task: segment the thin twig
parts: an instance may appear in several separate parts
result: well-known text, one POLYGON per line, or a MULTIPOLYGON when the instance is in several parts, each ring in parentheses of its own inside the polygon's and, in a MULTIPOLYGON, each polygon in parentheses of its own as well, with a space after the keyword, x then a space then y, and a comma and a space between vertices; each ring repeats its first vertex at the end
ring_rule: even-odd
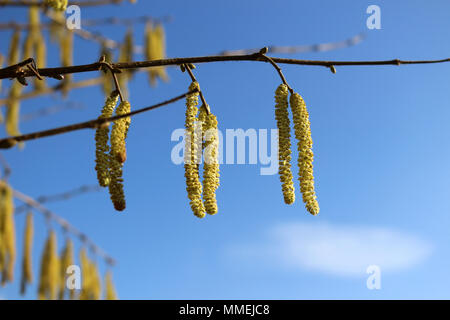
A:
MULTIPOLYGON (((17 190, 13 189, 13 193, 14 197, 20 201, 42 213, 46 218, 57 223, 66 231, 70 233, 74 236, 78 238, 92 249, 94 254, 104 259, 107 264, 112 266, 116 263, 114 259, 110 256, 102 249, 93 242, 87 235, 83 233, 72 225, 66 220, 60 216, 54 213, 35 200, 29 196, 17 190)), ((2 180, 0 183, 4 183, 2 180)))
MULTIPOLYGON (((188 73, 193 83, 194 82, 198 82, 195 77, 189 65, 190 64, 184 64, 184 67, 185 69, 188 73)), ((206 109, 207 113, 209 114, 210 110, 209 112, 208 104, 207 104, 201 89, 200 89, 199 93, 202 103, 206 109)))
MULTIPOLYGON (((133 69, 154 67, 159 66, 178 65, 190 63, 206 63, 232 61, 258 61, 268 63, 270 62, 264 58, 258 53, 247 55, 221 56, 207 56, 180 58, 172 58, 146 61, 126 62, 115 63, 110 65, 115 69, 133 69)), ((294 59, 271 57, 274 63, 311 66, 320 66, 330 68, 330 66, 367 66, 390 65, 413 64, 424 64, 450 62, 450 58, 435 60, 402 60, 396 59, 390 60, 368 61, 333 61, 311 60, 294 59)), ((54 76, 64 74, 68 74, 97 71, 101 68, 102 64, 97 62, 91 64, 52 68, 43 68, 37 70, 41 76, 54 76)), ((0 69, 0 79, 11 78, 18 77, 17 73, 9 68, 0 69)), ((24 71, 22 76, 27 77, 33 76, 32 71, 24 71)))
MULTIPOLYGON (((24 100, 34 98, 38 96, 46 95, 54 93, 63 90, 63 86, 60 82, 60 84, 50 87, 46 87, 39 90, 35 90, 22 94, 16 98, 19 100, 24 100)), ((66 88, 70 89, 75 89, 102 84, 103 80, 102 76, 101 77, 93 78, 70 83, 66 88)), ((0 99, 0 106, 5 105, 10 99, 6 98, 4 99, 0 99)))
POLYGON ((2 154, 0 154, 0 163, 3 168, 3 175, 2 180, 7 181, 11 173, 11 169, 8 163, 2 154))
POLYGON ((113 116, 108 118, 100 118, 88 121, 51 129, 27 134, 0 139, 0 148, 10 148, 18 142, 36 139, 51 136, 65 133, 78 130, 90 128, 96 128, 108 122, 114 121, 123 118, 133 116, 137 114, 152 110, 172 103, 184 98, 188 95, 199 91, 197 90, 192 90, 169 100, 147 107, 136 110, 129 113, 118 115, 113 116))
POLYGON ((283 85, 284 83, 292 94, 293 90, 291 87, 290 87, 285 78, 280 67, 273 61, 273 59, 265 55, 265 53, 269 50, 266 48, 264 48, 259 51, 259 54, 263 57, 275 68, 279 75, 283 83, 283 85))
MULTIPOLYGON (((355 45, 363 41, 366 37, 366 33, 361 33, 349 38, 341 41, 325 43, 314 44, 310 45, 284 46, 276 46, 274 45, 268 46, 268 53, 273 54, 291 54, 298 53, 317 52, 321 52, 328 51, 345 48, 355 45)), ((252 49, 227 50, 220 53, 222 55, 234 55, 251 54, 259 52, 261 48, 256 48, 252 49)))
MULTIPOLYGON (((35 200, 41 204, 50 202, 59 201, 64 201, 76 196, 90 192, 96 192, 101 190, 101 187, 98 185, 84 185, 74 189, 65 192, 51 195, 41 196, 37 197, 35 200)), ((30 205, 24 204, 14 209, 15 214, 19 214, 28 210, 30 205)))

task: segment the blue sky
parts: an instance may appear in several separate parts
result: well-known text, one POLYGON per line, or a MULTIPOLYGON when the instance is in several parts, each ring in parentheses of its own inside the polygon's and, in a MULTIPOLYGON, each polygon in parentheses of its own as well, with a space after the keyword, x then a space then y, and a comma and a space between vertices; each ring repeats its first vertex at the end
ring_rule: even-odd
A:
MULTIPOLYGON (((124 213, 114 212, 106 189, 67 201, 49 204, 49 208, 67 219, 118 260, 113 270, 119 297, 125 299, 351 299, 449 298, 450 237, 448 232, 450 204, 450 157, 448 121, 450 114, 448 98, 450 64, 429 65, 338 67, 335 75, 325 68, 287 65, 282 67, 290 85, 303 96, 309 109, 314 144, 316 188, 321 211, 315 218, 306 213, 297 190, 297 202, 291 206, 284 205, 277 175, 260 175, 260 165, 221 165, 221 186, 218 191, 219 214, 199 220, 191 213, 186 195, 183 166, 172 164, 170 154, 176 143, 170 140, 171 133, 184 125, 184 103, 180 103, 133 117, 127 144, 128 159, 124 167, 127 208, 124 213), (368 291, 366 267, 380 265, 382 289, 368 291)), ((223 50, 262 47, 266 45, 302 45, 342 40, 365 30, 368 39, 353 47, 327 52, 289 55, 293 58, 328 60, 437 59, 449 57, 450 43, 446 40, 450 29, 448 1, 220 1, 141 1, 137 4, 82 9, 82 18, 113 16, 131 17, 146 14, 157 17, 171 15, 174 20, 165 25, 167 37, 167 56, 178 57, 214 54, 223 50), (381 7, 381 30, 368 30, 366 8, 373 3, 381 7)), ((280 82, 271 65, 251 62, 229 62, 198 65, 195 73, 222 130, 240 128, 275 129, 273 92, 280 82)), ((14 149, 2 152, 12 167, 11 184, 20 191, 33 196, 58 193, 85 184, 95 184, 93 131, 81 131, 28 142, 23 150, 14 149)), ((25 133, 97 117, 104 100, 99 87, 73 90, 67 99, 84 105, 83 109, 71 110, 23 123, 20 130, 25 133)), ((190 80, 176 68, 169 68, 170 82, 150 89, 146 74, 139 73, 130 84, 132 108, 153 104, 186 91, 190 80)), ((75 64, 90 63, 98 59, 99 49, 95 44, 76 38, 75 64)), ((41 217, 36 215, 34 262, 36 276, 47 227, 41 217)), ((61 103, 57 96, 25 101, 21 106, 24 113, 61 103)), ((2 21, 25 21, 25 9, 2 9, 0 15, 2 21)), ((108 37, 121 41, 126 30, 118 27, 97 27, 108 37)), ((19 298, 17 282, 0 290, 1 298, 19 298)), ((49 49, 49 66, 59 66, 55 46, 49 49)), ((1 32, 0 52, 4 53, 8 46, 9 33, 1 32)), ((17 221, 20 249, 24 216, 18 216, 17 221)), ((135 29, 136 42, 142 43, 143 25, 135 29)), ((35 298, 35 282, 25 298, 35 298)), ((96 73, 85 73, 75 79, 94 77, 96 73)), ((15 271, 19 276, 19 260, 15 271)))

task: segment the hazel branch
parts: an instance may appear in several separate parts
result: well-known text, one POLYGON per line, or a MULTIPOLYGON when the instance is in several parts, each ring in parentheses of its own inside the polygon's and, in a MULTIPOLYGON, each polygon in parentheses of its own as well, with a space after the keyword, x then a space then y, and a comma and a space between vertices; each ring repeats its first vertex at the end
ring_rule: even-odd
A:
MULTIPOLYGON (((146 68, 160 66, 178 65, 192 63, 207 63, 231 61, 256 61, 268 63, 270 62, 258 53, 246 55, 216 56, 207 56, 163 59, 147 61, 123 62, 110 64, 113 68, 122 70, 127 69, 133 69, 146 68)), ((368 66, 391 65, 414 64, 426 64, 450 62, 450 58, 435 60, 403 60, 397 59, 389 60, 367 61, 336 61, 314 60, 291 59, 285 58, 271 57, 272 61, 279 64, 285 64, 311 66, 319 66, 329 68, 332 66, 368 66)), ((42 68, 37 70, 41 76, 54 77, 59 75, 77 73, 97 71, 101 69, 102 64, 98 62, 90 64, 80 65, 66 67, 48 68, 42 68)), ((14 78, 18 77, 17 71, 10 68, 0 69, 0 79, 10 78, 14 78)), ((26 77, 34 76, 33 72, 28 70, 23 72, 19 75, 26 77)))

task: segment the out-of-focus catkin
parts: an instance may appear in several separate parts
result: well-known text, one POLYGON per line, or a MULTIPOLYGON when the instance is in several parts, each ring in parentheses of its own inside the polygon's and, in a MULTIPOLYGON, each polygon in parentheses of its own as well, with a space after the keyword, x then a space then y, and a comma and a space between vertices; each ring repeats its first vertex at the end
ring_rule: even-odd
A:
MULTIPOLYGON (((60 48, 60 58, 62 66, 67 67, 73 65, 73 30, 65 29, 61 36, 59 40, 60 48)), ((72 74, 66 74, 62 82, 62 90, 63 96, 67 96, 72 77, 72 74)))
MULTIPOLYGON (((64 300, 65 296, 67 285, 66 286, 68 276, 67 271, 68 267, 74 264, 73 249, 73 244, 71 240, 67 238, 64 249, 62 250, 60 258, 60 277, 58 297, 59 300, 64 300)), ((69 295, 68 294, 69 299, 73 300, 75 296, 75 289, 68 289, 69 295)))
POLYGON ((200 108, 199 119, 202 123, 204 155, 203 178, 203 201, 205 209, 208 214, 213 215, 217 213, 218 209, 216 197, 216 191, 219 186, 219 179, 220 175, 219 162, 218 158, 219 154, 219 143, 218 124, 216 116, 209 111, 209 115, 206 111, 208 107, 203 106, 200 108))
MULTIPOLYGON (((101 126, 96 129, 95 137, 96 145, 96 164, 95 169, 97 173, 97 178, 100 186, 105 187, 110 183, 109 160, 109 155, 108 153, 110 149, 108 144, 109 136, 109 126, 105 124, 101 126)), ((118 91, 113 91, 106 100, 101 112, 99 119, 111 117, 118 101, 119 95, 118 91)))
POLYGON ((9 185, 2 181, 0 187, 0 195, 1 199, 0 204, 0 254, 1 278, 1 284, 4 285, 8 282, 12 282, 14 277, 14 267, 16 255, 16 245, 15 230, 14 215, 13 192, 9 185))
POLYGON ((34 230, 33 221, 33 216, 32 212, 28 212, 26 217, 26 221, 24 235, 23 255, 22 266, 21 290, 21 294, 24 295, 26 291, 26 285, 32 283, 33 279, 32 266, 32 250, 34 230))
POLYGON ((68 0, 45 0, 45 5, 52 7, 54 10, 58 10, 62 11, 66 10, 66 8, 68 4, 68 0))
POLYGON ((20 55, 20 49, 19 44, 20 46, 20 37, 21 33, 19 28, 18 28, 16 29, 15 29, 11 38, 8 54, 8 58, 7 61, 8 65, 13 65, 17 63, 18 63, 20 55))
MULTIPOLYGON (((130 124, 130 117, 126 117, 118 119, 114 122, 111 133, 111 148, 109 158, 110 177, 109 190, 111 199, 116 210, 121 211, 125 210, 126 204, 123 187, 122 168, 126 158, 126 147, 125 142, 130 124)), ((116 115, 122 115, 130 112, 131 107, 128 101, 122 101, 116 111, 116 115)))
POLYGON ((60 263, 59 258, 57 252, 57 241, 55 232, 51 230, 46 241, 45 245, 44 250, 41 257, 41 265, 40 280, 38 290, 38 299, 48 299, 53 300, 57 299, 58 295, 59 286, 60 278, 60 263))
POLYGON ((104 282, 105 284, 105 300, 116 300, 118 299, 115 287, 113 283, 111 271, 107 271, 104 282))
POLYGON ((20 103, 20 96, 24 87, 17 81, 13 81, 8 95, 8 99, 6 103, 6 118, 5 122, 6 126, 6 131, 8 135, 13 136, 20 135, 19 125, 20 103))
POLYGON ((306 208, 311 214, 316 215, 319 213, 319 206, 315 192, 313 170, 313 159, 314 157, 312 149, 312 142, 309 117, 305 102, 297 92, 290 95, 290 103, 293 116, 295 135, 298 141, 297 145, 298 147, 298 162, 299 172, 300 188, 306 208))
POLYGON ((101 282, 97 267, 95 263, 88 258, 85 248, 82 248, 80 252, 80 259, 82 278, 82 286, 79 298, 81 300, 96 300, 100 299, 101 295, 101 282))
MULTIPOLYGON (((154 29, 151 22, 146 23, 145 36, 145 55, 147 60, 152 60, 165 59, 166 54, 165 43, 165 34, 162 24, 157 24, 154 29)), ((164 66, 157 66, 149 69, 149 78, 151 86, 155 86, 158 78, 164 81, 168 81, 168 77, 164 66)))
POLYGON ((282 186, 282 191, 285 204, 293 204, 295 200, 295 191, 291 169, 291 153, 290 130, 290 124, 288 108, 288 96, 289 92, 288 88, 285 84, 281 84, 276 90, 275 95, 275 115, 279 136, 279 149, 278 153, 279 165, 279 176, 282 186))
MULTIPOLYGON (((187 193, 190 200, 190 205, 193 212, 197 217, 202 218, 205 216, 205 208, 203 204, 201 196, 202 194, 202 186, 199 177, 199 147, 197 141, 199 141, 198 133, 195 127, 197 118, 198 108, 197 109, 199 93, 195 92, 187 96, 186 101, 185 135, 184 166, 185 170, 186 186, 187 193)), ((189 91, 200 89, 198 82, 192 82, 189 88, 189 91)))

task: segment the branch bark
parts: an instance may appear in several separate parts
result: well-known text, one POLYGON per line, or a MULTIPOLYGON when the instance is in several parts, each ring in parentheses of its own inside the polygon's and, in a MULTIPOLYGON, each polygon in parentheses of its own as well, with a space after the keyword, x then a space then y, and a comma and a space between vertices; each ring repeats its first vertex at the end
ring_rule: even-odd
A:
MULTIPOLYGON (((147 61, 125 62, 111 64, 112 68, 120 70, 146 68, 160 66, 178 65, 190 63, 207 63, 231 61, 256 61, 268 63, 270 62, 259 53, 244 55, 235 55, 225 56, 221 55, 179 58, 172 58, 147 61)), ((371 61, 335 61, 313 60, 290 59, 286 58, 270 57, 273 61, 279 64, 285 64, 311 66, 320 66, 329 68, 333 66, 368 66, 391 65, 414 64, 425 64, 450 62, 450 58, 435 60, 402 60, 398 59, 371 61)), ((65 74, 69 74, 96 71, 101 70, 102 64, 98 62, 97 63, 64 67, 38 69, 40 76, 55 77, 65 74)), ((33 72, 29 70, 18 70, 14 68, 8 67, 0 70, 0 79, 11 78, 15 78, 19 76, 26 77, 34 76, 33 72)))

